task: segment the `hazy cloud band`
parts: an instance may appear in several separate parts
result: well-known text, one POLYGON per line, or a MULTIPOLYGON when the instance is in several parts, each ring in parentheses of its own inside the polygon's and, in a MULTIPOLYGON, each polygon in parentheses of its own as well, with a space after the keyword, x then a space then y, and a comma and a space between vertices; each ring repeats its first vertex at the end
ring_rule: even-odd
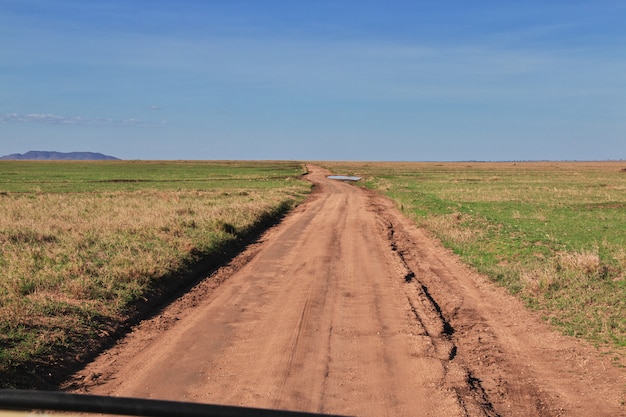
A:
POLYGON ((79 116, 66 116, 47 113, 29 113, 25 114, 12 112, 13 113, 5 113, 0 115, 0 122, 34 123, 39 124, 68 125, 91 126, 124 126, 147 127, 155 127, 165 125, 169 123, 163 120, 158 123, 150 123, 137 119, 132 118, 126 119, 98 118, 90 118, 79 116))

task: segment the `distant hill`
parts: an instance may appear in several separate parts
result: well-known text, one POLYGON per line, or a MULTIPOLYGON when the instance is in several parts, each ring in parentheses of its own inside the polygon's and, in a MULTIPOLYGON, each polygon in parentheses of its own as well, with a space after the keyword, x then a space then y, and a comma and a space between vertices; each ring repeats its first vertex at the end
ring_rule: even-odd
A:
POLYGON ((119 160, 119 158, 98 153, 88 152, 71 152, 67 153, 50 151, 30 151, 23 154, 13 154, 0 157, 0 160, 119 160))

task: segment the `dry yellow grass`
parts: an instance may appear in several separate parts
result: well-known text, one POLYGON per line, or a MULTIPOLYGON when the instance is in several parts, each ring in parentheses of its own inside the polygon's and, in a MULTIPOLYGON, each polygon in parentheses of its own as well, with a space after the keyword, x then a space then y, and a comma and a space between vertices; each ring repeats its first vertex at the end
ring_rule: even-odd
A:
POLYGON ((83 277, 116 280, 125 275, 157 276, 179 266, 175 263, 196 251, 201 252, 211 243, 211 234, 233 234, 238 230, 245 230, 261 215, 276 206, 276 200, 284 197, 284 190, 240 191, 233 196, 220 191, 180 191, 176 192, 146 191, 131 193, 95 194, 46 194, 22 196, 18 195, 4 196, 0 208, 0 221, 3 277, 0 286, 6 299, 25 295, 63 292, 72 294, 78 298, 84 293, 90 300, 88 284, 83 277))

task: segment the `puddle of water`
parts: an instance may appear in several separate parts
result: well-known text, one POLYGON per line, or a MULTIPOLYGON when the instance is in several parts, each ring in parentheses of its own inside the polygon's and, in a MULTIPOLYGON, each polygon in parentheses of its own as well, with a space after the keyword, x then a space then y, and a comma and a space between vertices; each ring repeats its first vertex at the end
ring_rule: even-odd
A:
POLYGON ((362 178, 361 177, 353 176, 335 175, 331 175, 326 178, 344 181, 358 181, 362 178))

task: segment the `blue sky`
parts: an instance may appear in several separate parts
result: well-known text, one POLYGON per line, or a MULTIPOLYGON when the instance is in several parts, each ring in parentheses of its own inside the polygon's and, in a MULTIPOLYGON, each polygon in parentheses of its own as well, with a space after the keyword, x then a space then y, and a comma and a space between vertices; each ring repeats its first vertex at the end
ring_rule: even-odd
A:
POLYGON ((308 160, 563 160, 626 159, 626 3, 622 1, 514 1, 232 0, 117 0, 89 1, 67 0, 0 0, 0 155, 37 150, 100 152, 126 159, 285 159, 308 160))

